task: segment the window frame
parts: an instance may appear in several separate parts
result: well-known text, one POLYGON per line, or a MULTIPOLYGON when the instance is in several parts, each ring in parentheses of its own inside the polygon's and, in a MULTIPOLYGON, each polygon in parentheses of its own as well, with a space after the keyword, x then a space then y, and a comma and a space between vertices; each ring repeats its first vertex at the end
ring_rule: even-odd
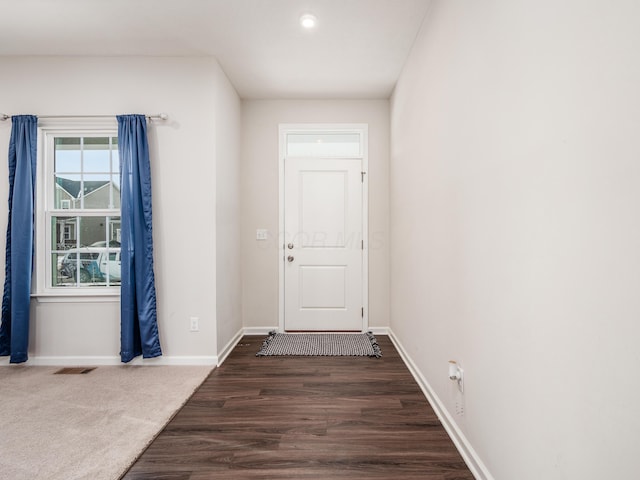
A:
POLYGON ((89 120, 49 119, 39 121, 38 136, 38 149, 36 175, 35 221, 34 230, 34 252, 35 256, 32 285, 32 296, 41 302, 62 302, 73 301, 82 302, 101 301, 119 301, 120 293, 120 285, 106 286, 69 286, 61 287, 52 285, 52 244, 52 217, 121 217, 121 209, 97 208, 86 209, 68 208, 54 208, 55 188, 54 173, 55 145, 54 138, 59 137, 95 137, 108 136, 117 137, 118 132, 116 120, 112 119, 93 119, 89 120))

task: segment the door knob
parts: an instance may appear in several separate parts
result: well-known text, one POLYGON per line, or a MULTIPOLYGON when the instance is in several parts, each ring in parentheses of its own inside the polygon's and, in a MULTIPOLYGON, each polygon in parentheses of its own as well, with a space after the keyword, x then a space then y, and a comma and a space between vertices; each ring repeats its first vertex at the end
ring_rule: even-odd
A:
POLYGON ((294 257, 290 255, 290 256, 287 257, 288 262, 293 262, 294 258, 294 257))
POLYGON ((293 243, 290 243, 287 245, 288 249, 293 249, 294 247, 293 243))

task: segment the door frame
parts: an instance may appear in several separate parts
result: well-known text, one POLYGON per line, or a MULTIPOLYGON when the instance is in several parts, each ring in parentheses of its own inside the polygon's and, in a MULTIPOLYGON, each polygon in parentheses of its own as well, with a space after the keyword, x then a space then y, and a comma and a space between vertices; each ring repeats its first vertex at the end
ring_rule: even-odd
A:
POLYGON ((335 157, 338 158, 360 158, 362 162, 363 181, 362 196, 362 235, 363 239, 362 260, 362 301, 363 305, 362 328, 363 332, 367 331, 369 326, 368 287, 368 252, 369 246, 368 223, 368 204, 368 124, 279 124, 279 225, 278 248, 279 282, 278 321, 278 331, 285 332, 285 255, 285 240, 284 236, 285 228, 285 172, 286 142, 287 134, 294 133, 358 133, 360 137, 362 155, 357 157, 335 157))

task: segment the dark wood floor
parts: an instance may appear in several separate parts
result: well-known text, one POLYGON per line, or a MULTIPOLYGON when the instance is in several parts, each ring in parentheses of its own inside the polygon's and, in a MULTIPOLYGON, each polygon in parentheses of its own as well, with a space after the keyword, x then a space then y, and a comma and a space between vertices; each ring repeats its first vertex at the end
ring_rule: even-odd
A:
POLYGON ((354 357, 255 357, 264 337, 245 336, 222 366, 214 371, 123 478, 127 480, 282 479, 305 479, 474 480, 472 476, 387 336, 377 337, 383 353, 382 358, 354 357))

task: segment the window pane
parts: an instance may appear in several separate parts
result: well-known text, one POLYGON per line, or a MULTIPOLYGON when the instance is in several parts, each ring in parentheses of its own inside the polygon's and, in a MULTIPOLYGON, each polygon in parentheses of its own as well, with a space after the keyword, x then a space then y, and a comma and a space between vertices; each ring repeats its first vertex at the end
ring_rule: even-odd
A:
POLYGON ((106 236, 105 217, 87 217, 80 217, 80 238, 79 240, 80 246, 92 246, 98 242, 105 242, 106 236))
POLYGON ((63 251, 68 249, 77 247, 77 224, 78 220, 77 217, 53 217, 51 222, 52 242, 51 249, 52 251, 61 250, 63 251))
POLYGON ((80 144, 80 137, 55 137, 55 144, 57 149, 78 149, 80 144))
POLYGON ((70 284, 70 279, 61 273, 62 263, 65 253, 61 252, 56 252, 52 254, 51 262, 52 282, 52 286, 62 286, 70 284))
POLYGON ((304 157, 311 156, 315 157, 322 156, 336 157, 337 156, 344 156, 348 157, 359 156, 362 154, 360 146, 360 133, 296 133, 287 135, 287 154, 290 156, 300 156, 304 157))
POLYGON ((121 221, 120 217, 108 217, 109 229, 108 233, 109 237, 109 247, 120 247, 121 237, 120 233, 121 231, 121 221))
POLYGON ((83 168, 84 172, 91 173, 91 172, 110 173, 110 152, 109 137, 99 137, 97 138, 84 138, 84 161, 83 168))
POLYGON ((55 177, 54 204, 54 208, 59 209, 66 209, 79 208, 80 204, 78 198, 81 186, 81 176, 72 174, 56 174, 55 177))
POLYGON ((108 251, 102 252, 99 258, 99 270, 103 277, 104 282, 110 285, 119 285, 120 283, 121 272, 120 253, 120 248, 110 248, 108 251))
POLYGON ((54 168, 55 172, 81 172, 81 145, 80 138, 55 138, 54 168))
POLYGON ((109 137, 103 137, 85 137, 84 140, 85 149, 108 149, 109 145, 109 137))
POLYGON ((120 165, 119 152, 117 146, 117 138, 113 138, 112 140, 113 144, 112 157, 112 172, 117 173, 120 171, 120 165))
POLYGON ((116 237, 119 235, 120 223, 120 217, 103 217, 79 216, 77 217, 53 217, 52 222, 53 239, 51 260, 52 270, 52 286, 56 287, 83 286, 111 286, 120 284, 120 244, 116 237), (77 233, 78 240, 69 244, 59 241, 65 230, 68 226, 73 226, 73 231, 77 233))
POLYGON ((119 175, 118 175, 113 174, 111 178, 112 180, 112 184, 114 195, 114 208, 116 208, 120 209, 120 204, 121 206, 120 199, 121 194, 120 185, 120 179, 119 175))
POLYGON ((109 175, 99 174, 86 174, 82 177, 84 178, 82 194, 84 197, 84 203, 83 208, 88 209, 102 209, 115 208, 113 195, 113 191, 109 175))

